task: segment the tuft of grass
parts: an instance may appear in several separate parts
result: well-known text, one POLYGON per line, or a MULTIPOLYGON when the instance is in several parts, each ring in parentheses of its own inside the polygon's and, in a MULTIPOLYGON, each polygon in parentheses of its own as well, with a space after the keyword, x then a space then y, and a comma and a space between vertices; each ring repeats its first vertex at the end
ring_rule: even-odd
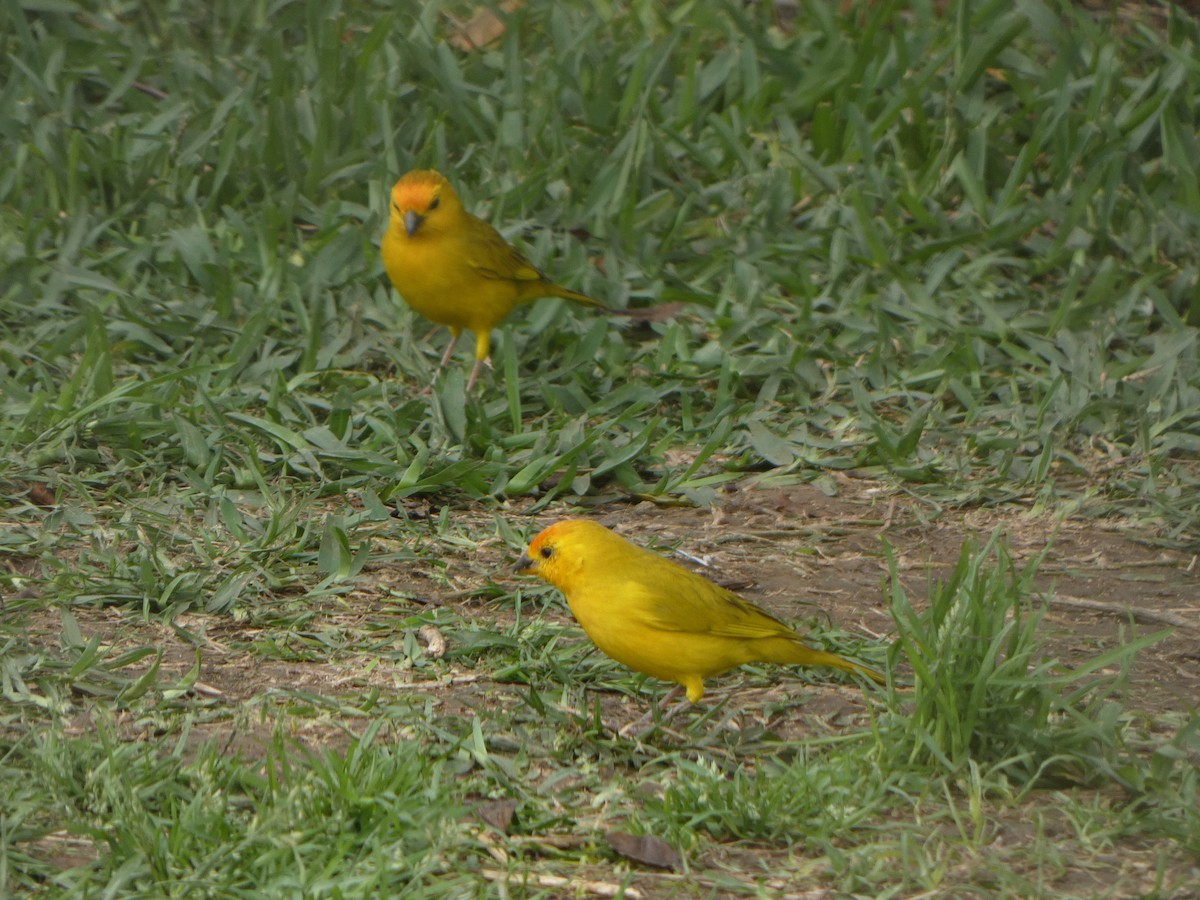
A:
POLYGON ((881 744, 893 766, 914 766, 956 776, 977 768, 988 779, 998 778, 1022 786, 1057 782, 1088 783, 1113 778, 1127 724, 1122 713, 1122 695, 1132 661, 1141 650, 1166 637, 1168 630, 1131 639, 1079 666, 1069 667, 1045 655, 1041 638, 1047 602, 1036 602, 1033 580, 1042 556, 1017 569, 998 532, 979 548, 966 543, 950 576, 930 589, 928 607, 919 611, 912 605, 899 578, 895 556, 889 552, 891 610, 898 634, 890 654, 890 671, 902 660, 913 672, 911 696, 896 678, 888 684, 888 704, 895 721, 880 723, 881 744))
POLYGON ((249 890, 268 884, 275 891, 334 897, 347 892, 409 892, 432 896, 454 896, 467 883, 456 851, 445 852, 458 843, 453 809, 441 801, 445 790, 441 766, 404 741, 385 743, 379 719, 342 749, 318 751, 292 748, 280 729, 267 739, 264 755, 250 759, 209 742, 189 747, 184 739, 172 747, 120 740, 111 723, 99 722, 98 740, 70 737, 57 730, 32 738, 9 751, 9 771, 23 771, 26 786, 11 780, 13 803, 6 815, 6 833, 23 844, 22 877, 11 886, 31 888, 42 878, 60 892, 78 894, 104 888, 126 895, 164 892, 167 896, 249 890), (52 861, 55 847, 68 847, 91 862, 59 872, 52 861), (51 800, 40 809, 28 802, 34 796, 51 800))
POLYGON ((650 833, 668 835, 687 847, 698 844, 700 836, 720 842, 745 841, 785 844, 799 834, 816 846, 827 847, 866 823, 886 805, 890 781, 874 777, 873 764, 863 742, 842 743, 835 752, 809 751, 802 747, 789 762, 764 759, 753 771, 721 765, 710 759, 680 763, 664 793, 647 801, 644 818, 650 833))

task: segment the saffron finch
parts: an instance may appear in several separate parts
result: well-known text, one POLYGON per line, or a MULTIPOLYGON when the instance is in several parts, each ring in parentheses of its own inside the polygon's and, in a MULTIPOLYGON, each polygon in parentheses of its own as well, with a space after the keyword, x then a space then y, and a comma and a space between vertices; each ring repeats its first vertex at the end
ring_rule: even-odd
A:
POLYGON ((401 177, 392 188, 389 223, 381 244, 382 259, 391 282, 409 306, 423 316, 450 329, 452 339, 439 365, 439 372, 448 362, 463 328, 475 334, 475 363, 466 388, 471 391, 485 363, 490 364, 490 332, 519 305, 543 297, 559 297, 605 309, 601 302, 553 282, 506 241, 491 225, 466 211, 453 187, 442 174, 431 170, 414 170, 401 177))
POLYGON ((587 520, 563 520, 540 532, 517 562, 518 572, 534 574, 561 590, 580 625, 601 651, 633 670, 677 684, 670 697, 683 688, 692 704, 704 695, 704 679, 750 662, 829 666, 883 682, 883 674, 828 652, 807 646, 797 632, 750 602, 654 552, 635 545, 601 525, 587 520))

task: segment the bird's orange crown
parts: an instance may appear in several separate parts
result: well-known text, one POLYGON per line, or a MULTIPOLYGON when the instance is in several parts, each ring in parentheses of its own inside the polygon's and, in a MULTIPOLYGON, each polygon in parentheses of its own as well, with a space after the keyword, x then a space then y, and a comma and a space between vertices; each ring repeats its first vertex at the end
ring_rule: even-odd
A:
POLYGON ((536 575, 564 590, 569 590, 581 572, 614 543, 625 545, 624 540, 597 523, 581 519, 568 519, 552 524, 538 534, 530 544, 524 558, 527 562, 524 571, 536 575))
POLYGON ((567 539, 589 533, 600 535, 610 534, 607 529, 597 523, 583 519, 563 519, 543 529, 532 541, 529 548, 529 556, 543 556, 542 551, 547 548, 552 549, 567 539))
POLYGON ((414 170, 405 175, 395 183, 392 192, 392 207, 401 214, 412 211, 424 216, 438 207, 445 196, 457 198, 453 189, 445 177, 434 170, 414 170))

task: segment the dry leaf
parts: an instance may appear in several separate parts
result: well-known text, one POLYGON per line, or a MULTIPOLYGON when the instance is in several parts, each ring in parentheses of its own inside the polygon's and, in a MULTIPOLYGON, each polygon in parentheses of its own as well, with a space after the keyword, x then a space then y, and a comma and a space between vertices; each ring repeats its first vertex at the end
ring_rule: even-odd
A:
POLYGON ((506 834, 518 804, 517 800, 505 799, 484 802, 474 810, 475 816, 487 824, 506 834))
POLYGON ((54 492, 43 483, 33 482, 28 485, 28 496, 31 502, 35 505, 43 507, 51 507, 56 505, 54 492))
MULTIPOLYGON (((491 8, 484 7, 479 9, 466 23, 455 22, 457 29, 449 38, 450 43, 457 49, 464 52, 479 50, 502 37, 506 29, 505 21, 491 8)), ((523 5, 521 0, 505 0, 499 7, 501 13, 508 14, 518 9, 523 5)))
POLYGON ((605 836, 610 846, 619 854, 629 859, 659 868, 678 869, 682 867, 682 859, 676 850, 663 840, 650 835, 637 836, 622 832, 610 831, 605 836))

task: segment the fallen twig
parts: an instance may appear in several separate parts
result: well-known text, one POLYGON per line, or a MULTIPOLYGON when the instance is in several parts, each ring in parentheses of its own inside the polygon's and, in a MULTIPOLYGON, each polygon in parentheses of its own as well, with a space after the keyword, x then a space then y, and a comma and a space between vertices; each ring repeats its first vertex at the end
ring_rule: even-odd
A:
POLYGON ((1144 623, 1163 624, 1181 628, 1196 629, 1200 628, 1200 622, 1195 622, 1174 613, 1154 610, 1141 609, 1123 604, 1116 604, 1059 594, 1053 594, 1049 600, 1052 605, 1106 613, 1144 623))

